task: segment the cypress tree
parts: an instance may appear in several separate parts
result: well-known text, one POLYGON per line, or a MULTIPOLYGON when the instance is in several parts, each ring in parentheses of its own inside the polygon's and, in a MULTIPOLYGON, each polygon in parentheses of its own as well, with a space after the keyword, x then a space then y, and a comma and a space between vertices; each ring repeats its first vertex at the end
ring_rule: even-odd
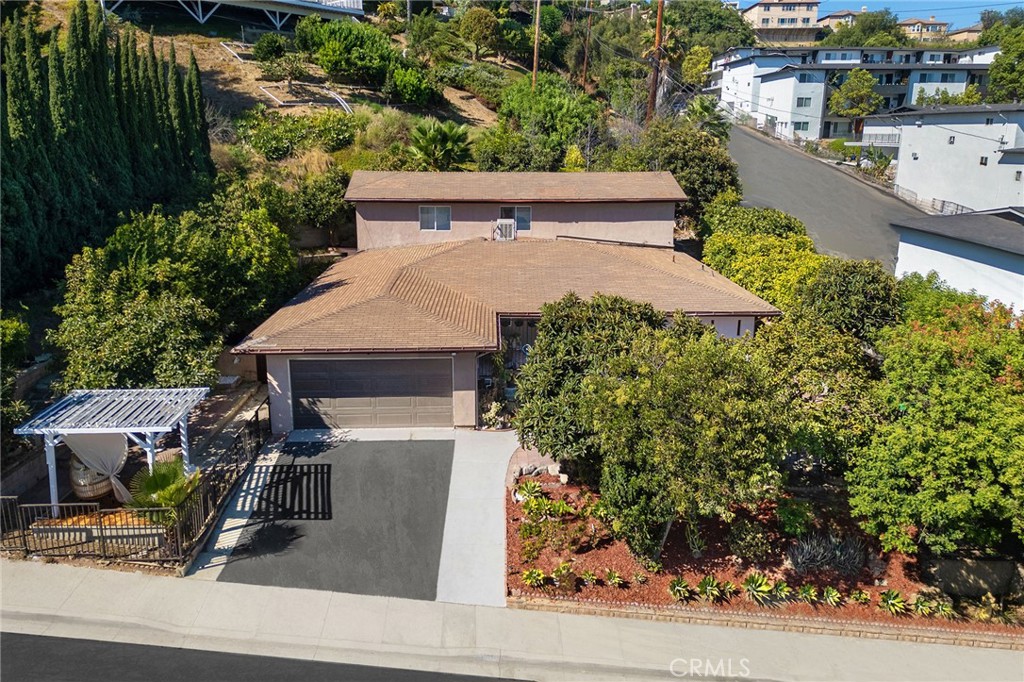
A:
POLYGON ((206 118, 206 103, 202 92, 200 72, 194 53, 190 50, 189 66, 186 78, 185 87, 195 131, 194 139, 196 144, 193 153, 193 164, 198 170, 208 173, 213 173, 212 162, 210 156, 210 144, 208 124, 206 118))
POLYGON ((191 165, 189 158, 191 147, 191 129, 187 122, 185 109, 186 105, 181 74, 177 66, 175 45, 171 42, 167 67, 168 114, 174 136, 174 147, 177 151, 177 156, 182 165, 182 171, 186 178, 191 175, 191 165))

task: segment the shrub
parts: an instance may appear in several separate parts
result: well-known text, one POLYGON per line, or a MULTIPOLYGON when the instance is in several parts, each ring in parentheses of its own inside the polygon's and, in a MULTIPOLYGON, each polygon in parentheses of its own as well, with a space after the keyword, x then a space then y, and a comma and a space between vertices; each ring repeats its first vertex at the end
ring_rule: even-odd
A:
POLYGON ((788 555, 795 571, 800 575, 819 570, 833 570, 843 575, 851 576, 857 574, 863 566, 865 558, 865 548, 862 539, 853 536, 839 537, 834 535, 818 533, 800 538, 788 551, 788 555))
POLYGON ((585 586, 591 586, 597 583, 598 578, 596 574, 591 570, 585 570, 580 573, 580 578, 585 586))
POLYGON ((546 581, 546 577, 544 573, 538 569, 533 569, 523 570, 522 579, 525 585, 532 588, 538 588, 543 586, 546 581))
POLYGON ((298 151, 317 146, 328 152, 336 151, 352 143, 356 131, 351 116, 339 111, 328 111, 315 116, 284 115, 268 111, 262 106, 257 106, 238 119, 237 126, 240 139, 249 145, 270 161, 277 161, 293 155, 298 151))
POLYGON ((261 62, 272 62, 284 56, 288 46, 288 40, 279 34, 267 32, 261 35, 252 48, 252 54, 255 59, 261 62))
POLYGON ((521 557, 524 562, 528 563, 536 560, 546 545, 546 538, 539 536, 524 541, 521 552, 521 557))
POLYGON ((605 573, 604 580, 608 585, 620 588, 626 587, 626 583, 623 577, 617 572, 611 569, 607 569, 605 573))
POLYGON ((323 151, 330 153, 337 151, 353 143, 355 131, 351 115, 338 111, 330 110, 316 116, 313 120, 316 140, 323 151))
POLYGON ((834 257, 826 257, 815 275, 800 285, 797 291, 801 306, 815 313, 825 322, 843 332, 851 334, 861 340, 869 340, 876 331, 894 323, 898 317, 901 303, 896 279, 876 260, 850 260, 834 257))
POLYGON ((543 524, 536 522, 528 521, 521 524, 518 532, 521 539, 526 540, 526 539, 539 537, 544 533, 543 524))
POLYGON ((438 100, 440 95, 421 67, 396 67, 389 72, 383 88, 383 94, 388 97, 394 97, 404 103, 419 107, 423 107, 438 100))
POLYGON ((575 588, 576 580, 576 576, 572 569, 571 562, 561 562, 552 572, 551 576, 556 586, 562 588, 575 588))
POLYGON ((676 601, 685 602, 694 597, 694 592, 685 579, 680 576, 678 576, 671 579, 668 586, 668 592, 676 601))
POLYGON ((879 607, 892 615, 904 615, 907 611, 907 605, 901 594, 897 591, 889 589, 881 593, 879 599, 879 607))
POLYGON ((870 594, 863 590, 859 589, 855 589, 850 593, 849 600, 854 603, 862 605, 866 605, 871 602, 871 598, 870 594))
POLYGON ((696 587, 696 591, 699 596, 709 603, 714 603, 718 601, 722 598, 722 584, 712 575, 707 575, 699 581, 696 587))
POLYGON ((769 580, 763 573, 755 572, 748 575, 742 584, 742 588, 747 597, 759 605, 765 605, 771 601, 772 593, 772 588, 769 580))
POLYGON ((504 92, 512 83, 513 79, 507 71, 495 65, 484 62, 478 62, 473 64, 463 65, 452 65, 441 68, 434 71, 435 78, 441 83, 467 91, 479 99, 483 105, 496 111, 501 105, 504 92))
POLYGON ((771 547, 766 534, 766 529, 762 524, 745 519, 739 519, 732 526, 729 533, 728 540, 730 551, 745 561, 753 563, 758 563, 765 560, 771 552, 771 547))
POLYGON ((828 145, 829 150, 838 155, 845 157, 848 153, 848 148, 846 144, 847 140, 842 138, 838 138, 830 141, 828 145))
POLYGON ((811 529, 815 517, 812 504, 807 501, 790 498, 784 498, 778 501, 776 512, 781 530, 784 534, 796 537, 806 535, 811 529))
POLYGON ((934 611, 936 616, 949 620, 955 619, 957 616, 952 604, 948 599, 941 599, 935 602, 934 611))

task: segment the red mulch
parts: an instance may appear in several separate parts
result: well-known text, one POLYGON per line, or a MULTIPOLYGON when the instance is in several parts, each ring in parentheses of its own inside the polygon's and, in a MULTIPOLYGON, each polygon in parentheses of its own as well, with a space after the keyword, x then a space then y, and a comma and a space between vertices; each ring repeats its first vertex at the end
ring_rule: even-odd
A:
MULTIPOLYGON (((872 595, 871 605, 860 605, 847 602, 838 608, 792 601, 775 608, 760 607, 740 593, 724 604, 715 607, 730 612, 778 612, 801 617, 823 617, 892 624, 900 621, 919 626, 1020 634, 1021 627, 1002 624, 920 617, 915 615, 895 617, 878 608, 878 595, 889 588, 900 592, 909 605, 921 590, 928 588, 917 576, 917 558, 897 553, 885 555, 869 548, 867 565, 858 576, 851 578, 826 574, 799 576, 784 565, 787 541, 777 529, 773 503, 765 503, 755 516, 769 527, 773 546, 779 548, 774 556, 758 566, 743 565, 730 551, 727 542, 728 525, 717 520, 702 523, 701 535, 708 545, 701 558, 693 558, 682 523, 673 524, 662 555, 663 569, 657 573, 648 572, 632 555, 623 541, 613 539, 599 521, 589 519, 582 523, 588 531, 595 529, 599 537, 596 547, 586 546, 558 551, 546 545, 535 561, 524 561, 522 557, 524 542, 518 534, 524 518, 522 507, 509 490, 506 506, 507 587, 510 593, 575 600, 648 606, 679 606, 667 591, 672 577, 682 576, 693 588, 705 575, 712 574, 720 581, 731 581, 739 587, 748 573, 758 569, 771 580, 784 579, 795 590, 800 584, 811 583, 821 589, 831 584, 846 597, 853 589, 861 589, 872 595), (590 569, 600 580, 589 587, 578 580, 576 592, 560 591, 550 584, 542 588, 530 588, 523 583, 521 573, 528 568, 538 568, 548 576, 562 561, 570 561, 577 576, 590 569), (623 588, 604 584, 603 579, 608 569, 616 571, 628 582, 623 588), (646 583, 636 582, 636 575, 646 576, 646 583), (872 564, 877 570, 876 576, 871 573, 872 564)), ((560 484, 556 476, 543 475, 522 479, 538 481, 550 499, 564 499, 578 510, 584 490, 573 484, 560 484)), ((830 528, 846 533, 854 532, 856 527, 849 518, 828 518, 830 528)), ((694 605, 707 606, 702 602, 689 602, 694 605)))

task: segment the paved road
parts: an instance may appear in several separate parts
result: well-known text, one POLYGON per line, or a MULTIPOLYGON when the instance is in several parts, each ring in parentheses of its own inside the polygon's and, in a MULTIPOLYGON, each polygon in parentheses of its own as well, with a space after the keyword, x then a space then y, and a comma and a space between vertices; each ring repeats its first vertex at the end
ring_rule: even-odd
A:
POLYGON ((0 676, 6 682, 142 682, 252 682, 256 680, 300 680, 307 682, 437 682, 444 680, 455 682, 494 682, 493 678, 280 658, 66 638, 23 635, 5 632, 0 639, 0 676))
POLYGON ((922 217, 923 213, 888 194, 863 183, 832 166, 739 126, 734 126, 729 146, 730 152, 738 164, 746 202, 756 206, 773 207, 795 215, 806 223, 810 235, 821 252, 853 258, 872 258, 881 261, 890 271, 894 271, 898 236, 890 224, 893 220, 922 217))
POLYGON ((218 580, 230 582, 431 600, 435 598, 452 468, 453 440, 323 443, 288 443, 274 465, 256 466, 250 476, 265 479, 248 524, 218 580))

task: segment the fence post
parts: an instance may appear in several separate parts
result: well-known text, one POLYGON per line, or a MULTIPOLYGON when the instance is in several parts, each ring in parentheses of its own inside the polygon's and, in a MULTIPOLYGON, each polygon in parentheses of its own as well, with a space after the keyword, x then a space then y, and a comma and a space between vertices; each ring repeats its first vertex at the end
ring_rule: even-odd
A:
POLYGON ((101 510, 97 509, 96 513, 99 539, 100 555, 103 559, 108 559, 106 548, 104 525, 104 520, 106 516, 101 510))

